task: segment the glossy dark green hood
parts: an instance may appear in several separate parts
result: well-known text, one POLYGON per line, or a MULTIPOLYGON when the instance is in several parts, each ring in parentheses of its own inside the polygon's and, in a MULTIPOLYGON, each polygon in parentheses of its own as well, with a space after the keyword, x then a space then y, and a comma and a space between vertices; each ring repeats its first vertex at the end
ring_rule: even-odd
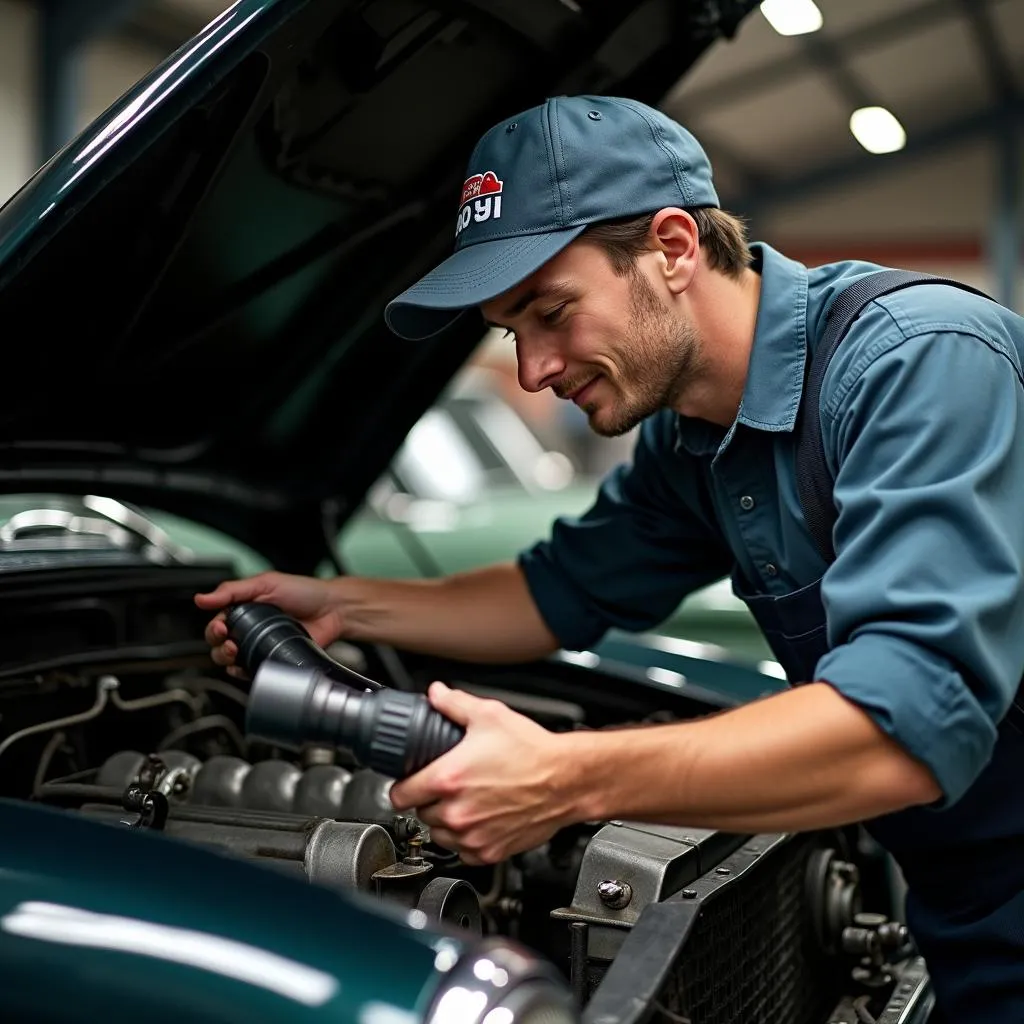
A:
POLYGON ((74 1021, 119 1024, 360 1024, 370 1021, 421 1021, 439 983, 438 956, 452 962, 465 948, 465 941, 411 924, 408 912, 362 894, 300 883, 275 871, 144 830, 127 830, 51 808, 0 800, 5 833, 20 838, 4 845, 0 887, 0 975, 5 983, 0 1000, 4 1021, 74 1021))
POLYGON ((470 316, 430 342, 408 343, 391 336, 381 318, 385 303, 451 250, 455 206, 467 156, 479 134, 501 117, 563 91, 617 93, 656 103, 715 38, 730 34, 757 0, 435 0, 239 0, 191 42, 172 55, 51 161, 0 212, 0 320, 4 325, 5 400, 0 407, 0 490, 99 493, 175 512, 224 530, 286 568, 308 572, 322 555, 325 508, 339 525, 358 505, 405 435, 482 336, 482 323, 470 316))

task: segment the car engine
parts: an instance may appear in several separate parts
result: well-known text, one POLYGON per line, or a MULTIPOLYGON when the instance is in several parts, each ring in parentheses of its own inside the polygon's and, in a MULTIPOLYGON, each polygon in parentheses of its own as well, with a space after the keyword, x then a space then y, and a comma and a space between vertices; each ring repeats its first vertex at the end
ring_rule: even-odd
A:
MULTIPOLYGON (((116 583, 101 569, 75 585, 22 595, 16 618, 18 658, 0 664, 0 796, 48 804, 125 829, 155 831, 324 886, 398 903, 445 927, 510 936, 542 952, 566 973, 588 1024, 657 1019, 694 1024, 752 1024, 784 1020, 798 1024, 916 1024, 925 1020, 932 1003, 927 973, 879 880, 885 868, 857 831, 749 836, 628 821, 590 822, 561 832, 548 843, 490 867, 465 866, 455 853, 436 844, 421 821, 395 812, 387 796, 392 779, 359 763, 348 749, 320 744, 287 750, 245 733, 249 688, 212 668, 201 634, 206 617, 192 606, 191 593, 210 587, 212 570, 162 567, 137 574, 144 601, 119 571, 116 583), (103 577, 110 589, 96 597, 103 577)), ((613 720, 568 701, 523 697, 508 695, 550 729, 605 727, 613 720)), ((335 644, 329 655, 357 671, 386 672, 380 653, 335 644)), ((468 668, 452 684, 479 688, 486 684, 468 668)), ((426 678, 412 671, 388 683, 422 686, 426 678)), ((666 714, 653 707, 648 721, 664 720, 666 714)), ((16 585, 0 601, 18 600, 16 585)))

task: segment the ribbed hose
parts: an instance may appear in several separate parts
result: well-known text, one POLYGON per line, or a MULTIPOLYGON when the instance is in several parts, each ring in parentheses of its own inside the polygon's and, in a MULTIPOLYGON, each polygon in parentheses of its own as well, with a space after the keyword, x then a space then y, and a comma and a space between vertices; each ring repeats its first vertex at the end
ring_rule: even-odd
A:
POLYGON ((239 647, 238 661, 253 677, 247 708, 247 731, 251 736, 288 747, 299 747, 308 742, 328 743, 348 749, 364 765, 393 778, 402 778, 421 769, 450 749, 464 736, 464 730, 431 707, 425 696, 387 688, 337 664, 315 645, 304 629, 274 606, 259 603, 235 606, 227 616, 229 635, 239 647))
POLYGON ((375 695, 373 701, 378 707, 367 758, 374 763, 369 766, 396 779, 412 774, 439 757, 457 743, 463 736, 463 729, 432 708, 424 697, 394 690, 387 690, 375 695))

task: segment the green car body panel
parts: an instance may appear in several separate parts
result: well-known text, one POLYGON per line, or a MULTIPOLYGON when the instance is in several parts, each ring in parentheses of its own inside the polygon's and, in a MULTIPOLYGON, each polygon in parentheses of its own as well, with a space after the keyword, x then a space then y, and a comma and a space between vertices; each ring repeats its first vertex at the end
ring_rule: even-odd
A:
MULTIPOLYGON (((564 489, 540 494, 513 487, 488 489, 478 500, 464 507, 426 503, 419 513, 403 522, 388 518, 374 510, 364 509, 352 519, 338 541, 340 560, 354 573, 393 578, 457 572, 513 558, 521 551, 548 534, 556 517, 583 513, 594 500, 594 484, 574 484, 564 489)), ((616 659, 639 665, 654 664, 678 670, 673 651, 688 650, 692 662, 700 655, 697 645, 710 646, 702 654, 715 660, 728 660, 752 669, 775 658, 747 607, 732 594, 727 580, 690 595, 667 620, 646 634, 629 634, 617 629, 608 635, 615 640, 616 659), (694 645, 688 648, 670 641, 682 641, 694 645)), ((765 675, 742 690, 743 697, 782 685, 765 675)), ((608 650, 607 641, 595 649, 608 650)), ((738 677, 730 673, 733 687, 738 677)))
POLYGON ((119 829, 51 809, 0 801, 3 829, 0 881, 0 962, 4 981, 0 997, 0 1017, 13 1021, 197 1024, 399 1024, 421 1020, 443 974, 434 966, 440 952, 450 961, 463 947, 459 939, 411 927, 405 914, 364 898, 298 882, 275 871, 159 836, 119 829), (401 970, 380 972, 383 962, 401 964, 401 970))

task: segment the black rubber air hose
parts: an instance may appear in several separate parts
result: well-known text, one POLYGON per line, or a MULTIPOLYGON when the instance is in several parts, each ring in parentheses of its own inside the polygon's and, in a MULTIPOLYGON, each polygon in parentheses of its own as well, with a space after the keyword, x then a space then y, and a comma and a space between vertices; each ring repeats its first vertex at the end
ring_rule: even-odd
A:
POLYGON ((365 766, 397 779, 414 773, 452 748, 464 736, 464 729, 432 708, 425 696, 392 689, 341 665, 317 646, 302 625, 271 604, 248 603, 233 606, 226 615, 228 634, 238 647, 236 662, 253 679, 247 708, 246 731, 255 738, 295 749, 314 742, 347 748, 365 766))

